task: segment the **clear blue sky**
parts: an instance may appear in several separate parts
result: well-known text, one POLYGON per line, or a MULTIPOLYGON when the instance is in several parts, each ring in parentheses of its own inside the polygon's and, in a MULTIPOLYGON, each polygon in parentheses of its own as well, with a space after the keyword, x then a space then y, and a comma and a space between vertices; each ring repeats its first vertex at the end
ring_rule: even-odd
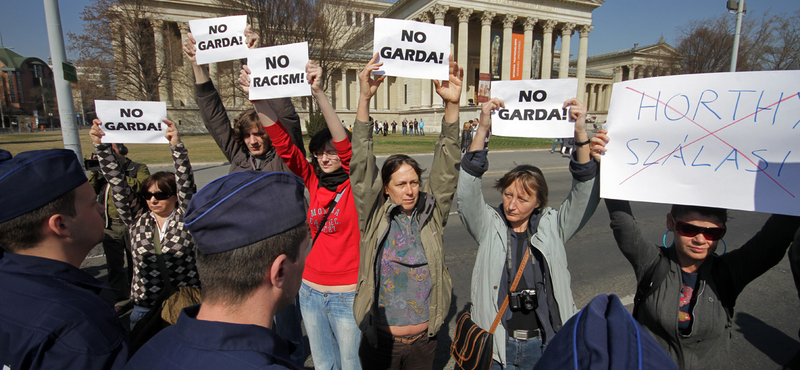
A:
MULTIPOLYGON (((594 28, 589 39, 589 55, 630 48, 636 42, 643 46, 656 43, 663 34, 668 43, 674 45, 678 27, 694 20, 702 19, 726 13, 726 0, 608 0, 593 13, 594 28)), ((43 0, 0 0, 0 30, 4 46, 13 48, 18 54, 38 57, 46 61, 50 55, 46 30, 43 0)), ((59 0, 60 9, 65 42, 70 43, 66 35, 68 31, 79 33, 83 32, 83 26, 79 14, 91 0, 59 0)), ((758 16, 769 9, 772 14, 796 12, 800 7, 800 0, 745 0, 748 7, 747 17, 758 16)), ((571 46, 573 55, 577 55, 578 44, 575 37, 571 46)), ((68 56, 72 57, 71 53, 67 50, 68 56)))

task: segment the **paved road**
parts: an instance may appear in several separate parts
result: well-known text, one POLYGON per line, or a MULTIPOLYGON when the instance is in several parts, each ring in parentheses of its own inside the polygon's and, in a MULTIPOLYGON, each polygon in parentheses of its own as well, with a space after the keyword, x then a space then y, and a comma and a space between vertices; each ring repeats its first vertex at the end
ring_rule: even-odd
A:
MULTIPOLYGON (((748 286, 737 301, 731 355, 726 363, 720 364, 719 368, 738 369, 772 369, 787 361, 800 346, 798 339, 800 301, 792 281, 788 262, 785 258, 781 263, 748 286)), ((580 233, 567 244, 573 292, 577 306, 582 307, 598 294, 617 294, 626 304, 631 303, 635 287, 633 270, 618 250, 608 227, 609 219, 602 201, 595 215, 580 233)), ((469 302, 469 289, 477 246, 461 224, 454 204, 445 234, 446 263, 450 270, 454 284, 453 299, 446 327, 440 334, 434 369, 452 369, 453 365, 448 353, 455 324, 455 316, 469 302)), ((482 183, 487 202, 498 205, 501 201, 499 193, 491 188, 495 180, 517 164, 530 163, 542 168, 548 181, 551 207, 561 203, 569 190, 571 178, 567 170, 567 159, 557 154, 550 154, 548 150, 492 152, 490 156, 490 169, 482 183)), ((768 216, 763 214, 734 211, 728 225, 729 231, 725 238, 730 249, 736 248, 757 232, 768 216)), ((660 244, 665 228, 665 216, 669 207, 665 205, 634 203, 633 211, 651 242, 660 244)), ((195 175, 199 187, 227 173, 228 165, 220 164, 195 165, 195 175)), ((87 260, 87 267, 98 276, 104 275, 102 255, 87 260)), ((423 167, 429 168, 433 155, 414 155, 423 167)))

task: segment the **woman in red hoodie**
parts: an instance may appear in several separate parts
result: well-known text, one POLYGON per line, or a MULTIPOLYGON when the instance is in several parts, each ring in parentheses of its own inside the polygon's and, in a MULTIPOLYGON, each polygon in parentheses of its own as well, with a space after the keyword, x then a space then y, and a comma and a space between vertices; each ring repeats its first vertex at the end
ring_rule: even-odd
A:
MULTIPOLYGON (((352 308, 358 274, 360 233, 349 176, 349 168, 352 151, 348 131, 344 128, 320 85, 322 69, 310 61, 306 68, 307 79, 311 85, 312 95, 316 98, 328 127, 312 137, 308 148, 312 156, 311 164, 292 142, 285 128, 277 120, 277 116, 264 100, 252 102, 278 154, 293 172, 304 180, 310 196, 308 219, 312 241, 311 251, 306 260, 303 281, 299 294, 301 310, 309 340, 315 368, 326 369, 360 369, 358 350, 360 342, 360 331, 355 321, 352 308)), ((240 75, 240 82, 244 87, 250 84, 249 69, 245 66, 240 75)))

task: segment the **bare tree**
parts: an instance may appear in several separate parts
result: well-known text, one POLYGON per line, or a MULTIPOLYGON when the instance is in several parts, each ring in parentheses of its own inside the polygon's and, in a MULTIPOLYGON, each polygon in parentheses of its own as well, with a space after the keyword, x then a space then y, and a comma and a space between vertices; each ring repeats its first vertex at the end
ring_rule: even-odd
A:
MULTIPOLYGON (((768 13, 761 15, 747 15, 743 22, 740 37, 737 66, 737 71, 747 71, 797 68, 800 36, 800 12, 794 15, 773 16, 768 13)), ((693 21, 687 25, 680 28, 677 49, 687 57, 681 62, 684 73, 729 72, 733 44, 735 23, 730 15, 724 14, 714 18, 693 21)))
MULTIPOLYGON (((154 29, 161 31, 162 23, 152 19, 151 0, 94 0, 82 12, 81 17, 85 25, 84 32, 78 35, 70 32, 68 36, 72 42, 70 49, 78 52, 77 64, 95 70, 107 71, 117 98, 133 100, 159 100, 159 86, 171 83, 170 71, 182 60, 172 56, 171 50, 180 49, 173 46, 180 44, 180 32, 163 32, 165 45, 174 45, 163 50, 156 50, 154 29), (164 57, 158 58, 159 53, 163 53, 164 57)), ((161 97, 163 101, 170 97, 161 97)))
MULTIPOLYGON (((217 0, 229 14, 246 14, 259 34, 262 47, 308 41, 309 47, 310 59, 319 65, 323 72, 322 78, 323 90, 327 90, 330 74, 344 65, 346 53, 341 47, 352 30, 347 23, 347 17, 353 8, 351 0, 217 0)), ((309 97, 309 106, 313 106, 309 97)))

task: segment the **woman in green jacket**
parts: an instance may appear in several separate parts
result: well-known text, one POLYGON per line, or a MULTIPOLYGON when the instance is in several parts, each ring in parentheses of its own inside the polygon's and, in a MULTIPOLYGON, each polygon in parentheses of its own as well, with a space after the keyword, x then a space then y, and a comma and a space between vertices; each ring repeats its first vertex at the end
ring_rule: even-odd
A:
POLYGON ((434 157, 429 180, 422 186, 422 170, 417 161, 405 154, 390 155, 379 172, 373 152, 372 134, 373 123, 369 116, 369 103, 386 76, 373 78, 372 73, 380 68, 376 54, 359 74, 360 93, 352 143, 353 149, 350 177, 361 231, 359 277, 354 304, 354 315, 362 333, 359 355, 363 369, 397 368, 431 369, 436 345, 436 334, 441 327, 449 309, 452 290, 451 278, 445 266, 442 236, 457 183, 459 108, 463 72, 450 56, 448 81, 434 81, 436 91, 446 104, 441 133, 434 149, 434 157))

